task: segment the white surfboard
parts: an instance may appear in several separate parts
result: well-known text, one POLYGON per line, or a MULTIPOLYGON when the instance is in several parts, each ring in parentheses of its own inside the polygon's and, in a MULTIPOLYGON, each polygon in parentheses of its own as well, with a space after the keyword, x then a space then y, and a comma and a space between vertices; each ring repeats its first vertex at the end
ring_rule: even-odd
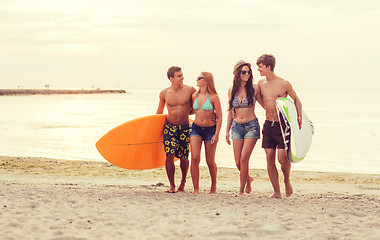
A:
POLYGON ((285 147, 288 159, 291 162, 299 162, 305 158, 307 153, 310 148, 314 131, 313 123, 310 121, 304 111, 302 113, 302 127, 300 130, 298 124, 297 117, 298 117, 295 105, 293 101, 287 98, 276 98, 276 104, 280 121, 280 124, 285 143, 285 147))

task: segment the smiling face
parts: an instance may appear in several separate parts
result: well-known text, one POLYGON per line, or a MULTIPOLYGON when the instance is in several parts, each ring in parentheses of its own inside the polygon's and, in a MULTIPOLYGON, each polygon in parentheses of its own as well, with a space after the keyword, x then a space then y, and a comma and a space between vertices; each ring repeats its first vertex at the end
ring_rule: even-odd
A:
POLYGON ((258 71, 259 71, 261 76, 267 76, 270 71, 271 73, 270 66, 266 66, 261 63, 259 63, 258 66, 258 71))
POLYGON ((177 85, 183 85, 183 81, 184 77, 182 71, 178 71, 174 73, 172 78, 171 76, 170 78, 170 82, 171 80, 172 84, 177 85))
POLYGON ((245 82, 249 82, 248 81, 251 75, 252 74, 250 69, 249 67, 245 65, 245 66, 242 67, 242 70, 240 74, 240 79, 245 82))
POLYGON ((197 83, 195 84, 199 87, 206 85, 207 85, 207 83, 203 75, 201 73, 196 79, 197 83))

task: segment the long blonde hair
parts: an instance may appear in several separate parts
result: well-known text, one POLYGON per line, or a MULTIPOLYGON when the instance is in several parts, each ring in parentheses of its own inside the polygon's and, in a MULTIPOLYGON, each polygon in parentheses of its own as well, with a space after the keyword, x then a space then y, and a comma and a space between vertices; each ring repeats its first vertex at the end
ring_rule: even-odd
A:
MULTIPOLYGON (((206 81, 207 82, 208 90, 209 92, 213 94, 218 95, 216 90, 215 87, 214 79, 212 73, 208 72, 201 72, 201 73, 206 81)), ((200 88, 198 91, 198 95, 200 90, 200 88)))

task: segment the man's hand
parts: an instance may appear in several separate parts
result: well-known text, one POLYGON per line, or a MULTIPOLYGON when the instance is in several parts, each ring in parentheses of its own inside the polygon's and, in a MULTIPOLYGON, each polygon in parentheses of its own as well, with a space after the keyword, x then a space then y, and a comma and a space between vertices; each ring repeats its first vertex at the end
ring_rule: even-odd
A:
POLYGON ((302 127, 302 116, 298 116, 297 121, 298 121, 299 129, 303 128, 302 127))
POLYGON ((211 117, 211 119, 214 123, 216 126, 217 121, 217 117, 215 111, 214 109, 213 114, 211 117))

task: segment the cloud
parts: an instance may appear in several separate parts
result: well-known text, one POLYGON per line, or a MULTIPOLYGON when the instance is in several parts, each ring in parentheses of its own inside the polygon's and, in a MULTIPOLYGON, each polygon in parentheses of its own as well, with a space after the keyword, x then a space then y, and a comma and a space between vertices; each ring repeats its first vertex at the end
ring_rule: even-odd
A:
POLYGON ((0 7, 3 7, 12 5, 15 1, 16 0, 0 0, 0 7))
POLYGON ((274 53, 278 57, 280 65, 276 68, 287 75, 301 78, 311 72, 310 81, 318 82, 322 75, 344 76, 345 79, 358 73, 353 74, 353 69, 343 70, 354 59, 369 59, 372 67, 380 55, 378 44, 380 40, 380 14, 378 1, 367 0, 359 2, 352 0, 311 1, 291 0, 287 1, 271 0, 265 2, 252 0, 214 0, 206 1, 168 0, 156 1, 104 0, 58 1, 36 0, 0 1, 0 47, 4 50, 0 58, 1 62, 10 59, 11 68, 17 69, 22 65, 25 70, 23 75, 15 71, 2 74, 16 78, 38 78, 38 72, 44 72, 44 65, 52 66, 49 70, 49 76, 63 82, 65 78, 95 79, 101 81, 100 77, 112 72, 113 78, 120 81, 127 76, 132 79, 139 78, 139 72, 143 70, 142 64, 150 65, 145 77, 152 79, 165 70, 167 65, 178 64, 185 67, 187 75, 195 74, 201 69, 208 69, 218 76, 231 76, 230 66, 241 58, 251 61, 264 52, 274 53), (97 69, 97 74, 85 75, 77 66, 89 72, 93 69, 97 69), (341 70, 337 71, 333 66, 338 65, 341 70), (65 66, 64 72, 61 66, 65 66))
POLYGON ((32 13, 8 11, 0 11, 0 29, 2 33, 1 40, 1 44, 48 44, 60 42, 66 43, 81 42, 85 37, 85 35, 91 33, 91 29, 89 24, 89 16, 85 15, 70 15, 55 13, 32 13))

